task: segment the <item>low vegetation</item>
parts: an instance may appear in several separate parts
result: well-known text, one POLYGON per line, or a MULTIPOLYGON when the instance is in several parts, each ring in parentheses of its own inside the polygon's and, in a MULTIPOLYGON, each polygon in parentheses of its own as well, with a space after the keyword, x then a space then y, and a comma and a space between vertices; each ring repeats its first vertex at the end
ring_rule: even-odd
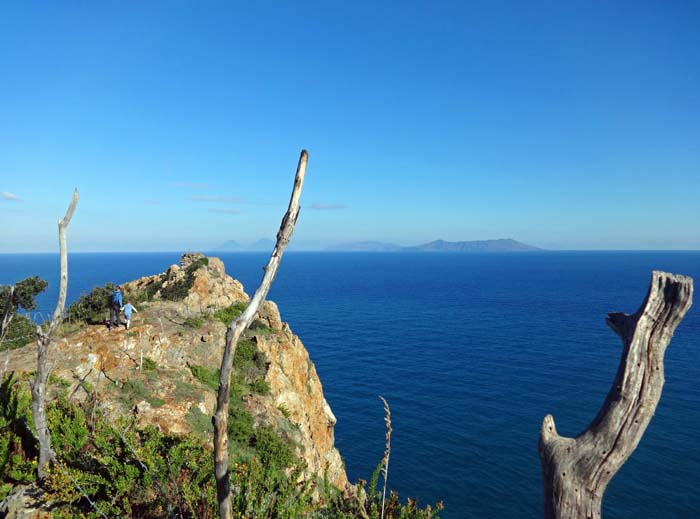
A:
POLYGON ((202 257, 188 265, 185 269, 185 274, 183 278, 179 280, 170 282, 165 286, 160 289, 161 298, 173 301, 183 300, 188 294, 194 283, 195 278, 194 273, 201 267, 208 265, 209 261, 208 257, 202 257))
POLYGON ((68 319, 71 321, 81 321, 90 324, 99 324, 103 323, 108 319, 109 313, 109 304, 116 285, 112 283, 107 283, 104 287, 94 287, 88 294, 81 294, 80 298, 69 306, 68 311, 68 319))
POLYGON ((244 311, 248 304, 247 302, 238 302, 226 308, 221 309, 217 311, 213 314, 213 318, 222 322, 227 326, 231 323, 231 321, 241 315, 243 311, 244 311))
MULTIPOLYGON (((122 418, 111 424, 101 413, 99 402, 92 398, 78 405, 62 396, 48 405, 47 416, 58 463, 53 465, 46 486, 47 498, 54 502, 53 514, 56 519, 114 517, 156 519, 174 518, 216 518, 216 492, 213 474, 213 459, 211 449, 196 435, 172 436, 162 434, 155 427, 137 428, 132 418, 122 418)), ((231 454, 234 461, 231 476, 235 517, 282 518, 328 518, 347 519, 363 517, 375 519, 380 518, 381 494, 376 490, 376 476, 366 489, 367 500, 348 499, 324 481, 298 482, 305 467, 294 451, 294 445, 282 438, 270 427, 254 426, 251 417, 236 422, 239 429, 232 431, 231 454), (315 491, 320 494, 321 501, 311 499, 315 491)), ((37 446, 34 433, 27 380, 10 373, 0 383, 0 498, 4 498, 14 485, 30 483, 35 478, 37 446)), ((386 501, 384 518, 425 519, 436 517, 442 506, 421 508, 411 499, 402 505, 394 492, 386 501)), ((190 418, 204 429, 206 416, 195 411, 190 418)))
POLYGON ((187 317, 183 323, 183 326, 194 329, 201 328, 205 323, 204 319, 200 317, 194 316, 189 316, 191 317, 187 317))
MULTIPOLYGON (((160 297, 167 300, 176 301, 184 299, 194 284, 194 274, 199 268, 208 265, 208 258, 204 257, 195 261, 186 268, 183 279, 170 282, 164 287, 165 281, 171 281, 163 278, 157 278, 141 290, 125 289, 124 294, 124 301, 131 301, 140 310, 139 303, 151 301, 160 290, 160 297)), ((109 304, 116 285, 108 283, 103 286, 94 287, 89 293, 81 295, 79 299, 70 305, 68 309, 68 321, 75 322, 83 322, 89 324, 100 324, 105 322, 109 314, 109 304)))
POLYGON ((20 309, 29 312, 36 309, 35 297, 47 287, 48 283, 36 276, 32 276, 16 283, 10 297, 11 286, 0 285, 0 351, 22 347, 33 340, 35 331, 35 326, 27 316, 19 313, 20 309))

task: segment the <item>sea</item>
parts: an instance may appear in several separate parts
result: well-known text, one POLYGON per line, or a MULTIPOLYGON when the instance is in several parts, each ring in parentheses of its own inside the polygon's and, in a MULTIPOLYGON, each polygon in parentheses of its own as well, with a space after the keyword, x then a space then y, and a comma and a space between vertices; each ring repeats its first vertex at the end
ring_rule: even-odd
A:
MULTIPOLYGON (((553 413, 560 435, 575 436, 586 428, 602 404, 614 378, 620 359, 621 341, 604 323, 608 311, 635 312, 645 298, 652 270, 658 269, 700 278, 700 252, 544 252, 499 254, 287 252, 268 298, 277 302, 283 319, 300 336, 316 366, 326 398, 338 420, 334 434, 350 480, 369 479, 384 452, 385 430, 381 394, 390 404, 392 428, 388 483, 403 498, 417 498, 420 504, 444 503, 443 519, 517 519, 542 516, 541 473, 537 447, 541 422, 546 413, 553 413)), ((602 501, 604 518, 687 519, 700 517, 700 305, 695 294, 694 305, 678 328, 665 356, 666 382, 657 411, 637 449, 611 482, 602 501)), ((180 253, 97 253, 69 255, 69 303, 93 287, 110 281, 117 283, 160 272, 179 260, 180 253)), ((49 281, 49 287, 38 299, 38 312, 49 315, 56 301, 58 280, 58 254, 0 254, 0 283, 11 283, 35 274, 49 281)), ((228 273, 242 281, 250 295, 261 280, 266 253, 209 253, 223 259, 228 273)))

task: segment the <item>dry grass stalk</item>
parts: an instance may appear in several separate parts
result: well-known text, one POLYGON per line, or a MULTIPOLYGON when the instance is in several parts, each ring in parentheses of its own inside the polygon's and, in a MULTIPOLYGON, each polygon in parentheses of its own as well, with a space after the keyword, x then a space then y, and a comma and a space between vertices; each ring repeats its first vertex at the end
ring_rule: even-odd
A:
POLYGON ((384 455, 382 459, 382 472, 384 481, 383 486, 382 506, 381 519, 384 519, 384 514, 386 493, 389 461, 391 446, 391 435, 392 431, 391 420, 391 414, 388 402, 381 396, 378 397, 383 401, 385 415, 384 419, 387 431, 385 436, 386 440, 384 455))

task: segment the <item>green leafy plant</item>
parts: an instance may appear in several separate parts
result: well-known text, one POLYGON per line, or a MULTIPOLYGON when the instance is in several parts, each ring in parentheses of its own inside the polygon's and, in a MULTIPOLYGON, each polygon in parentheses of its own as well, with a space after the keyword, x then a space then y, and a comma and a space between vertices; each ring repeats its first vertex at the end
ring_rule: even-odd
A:
POLYGON ((150 393, 141 379, 133 378, 126 381, 121 388, 120 400, 125 404, 129 406, 133 405, 133 404, 146 399, 150 393))
POLYGON ((213 434, 213 428, 210 417, 206 415, 196 406, 192 406, 188 411, 186 418, 186 420, 192 431, 197 433, 209 435, 213 434))
POLYGON ((176 301, 184 299, 194 284, 195 277, 194 274, 198 269, 208 265, 209 259, 205 257, 201 257, 186 267, 184 275, 182 279, 168 283, 168 285, 160 289, 160 293, 162 298, 167 300, 176 301))
POLYGON ((286 404, 281 404, 277 406, 277 408, 286 419, 289 419, 290 417, 290 412, 286 406, 284 405, 286 404))
POLYGON ((101 324, 108 318, 110 301, 115 288, 114 284, 108 283, 103 287, 95 287, 87 294, 82 294, 79 299, 70 305, 68 309, 69 320, 77 321, 83 321, 89 324, 101 324))
POLYGON ((266 395, 270 393, 270 387, 264 378, 260 378, 253 381, 251 385, 251 390, 255 393, 263 395, 266 395))
POLYGON ((252 334, 267 334, 276 333, 276 330, 271 328, 263 321, 259 319, 255 319, 250 325, 249 330, 252 334))
POLYGON ((213 314, 213 318, 214 318, 220 321, 224 324, 228 326, 232 320, 240 316, 247 306, 248 306, 248 302, 238 302, 226 308, 220 309, 213 314))
POLYGON ((36 458, 38 451, 38 445, 32 432, 33 428, 33 422, 31 406, 31 396, 27 382, 13 373, 8 373, 0 383, 0 500, 5 497, 14 484, 23 484, 35 480, 36 458))
POLYGON ((33 340, 35 331, 35 326, 29 318, 17 312, 21 309, 28 312, 36 308, 35 297, 47 287, 48 283, 36 276, 32 276, 16 283, 10 297, 11 286, 0 285, 0 351, 22 347, 33 340), (7 310, 8 319, 7 326, 3 327, 2 320, 7 310))
MULTIPOLYGON (((135 299, 140 302, 144 300, 151 301, 154 297, 157 292, 162 288, 163 281, 159 279, 154 281, 146 286, 143 292, 143 297, 135 299)), ((139 305, 137 305, 137 311, 141 311, 142 308, 139 308, 139 305)))
MULTIPOLYGON (((121 418, 111 423, 101 413, 99 404, 94 398, 78 404, 63 398, 47 404, 47 416, 58 463, 53 466, 45 486, 46 499, 52 501, 52 516, 57 519, 115 517, 154 519, 165 519, 170 517, 214 519, 216 515, 216 491, 211 448, 196 435, 168 436, 152 426, 137 428, 133 418, 121 418)), ((232 400, 229 428, 231 457, 236 461, 231 470, 231 480, 234 517, 283 518, 316 518, 353 519, 359 517, 379 519, 381 499, 376 483, 381 470, 381 463, 364 501, 347 499, 324 478, 323 482, 303 479, 304 462, 297 457, 293 443, 271 427, 254 425, 253 417, 243 409, 241 401, 232 400), (317 490, 323 497, 319 503, 311 498, 317 490)), ((10 373, 0 382, 0 497, 4 497, 14 485, 32 482, 36 468, 37 445, 32 432, 31 399, 26 380, 10 373)), ((442 508, 441 502, 435 508, 418 506, 417 501, 409 499, 402 505, 396 493, 391 491, 385 502, 385 517, 393 519, 433 519, 442 508)), ((192 407, 187 417, 190 427, 201 434, 210 434, 210 420, 196 407, 192 407)))
POLYGON ((198 365, 191 365, 190 367, 193 377, 210 389, 216 391, 218 388, 219 370, 215 368, 210 368, 198 365))
POLYGON ((157 364, 154 360, 149 357, 143 357, 143 361, 141 365, 143 370, 146 371, 153 371, 157 369, 157 364))
POLYGON ((186 318, 183 324, 186 327, 195 329, 200 328, 204 325, 205 321, 200 317, 191 316, 186 318))

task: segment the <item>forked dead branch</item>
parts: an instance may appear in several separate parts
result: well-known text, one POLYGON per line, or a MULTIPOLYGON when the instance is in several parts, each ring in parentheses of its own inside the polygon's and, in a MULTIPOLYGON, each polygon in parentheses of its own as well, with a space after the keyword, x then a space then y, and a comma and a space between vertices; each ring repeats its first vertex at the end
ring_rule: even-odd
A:
POLYGON ((558 436, 552 415, 545 416, 542 426, 539 447, 543 473, 544 507, 544 519, 600 519, 603 495, 609 482, 636 448, 654 413, 660 398, 664 382, 664 354, 676 328, 692 304, 693 282, 690 277, 653 271, 647 298, 635 314, 612 313, 608 315, 607 324, 622 339, 623 347, 620 364, 615 379, 602 407, 587 429, 574 439, 558 436))

